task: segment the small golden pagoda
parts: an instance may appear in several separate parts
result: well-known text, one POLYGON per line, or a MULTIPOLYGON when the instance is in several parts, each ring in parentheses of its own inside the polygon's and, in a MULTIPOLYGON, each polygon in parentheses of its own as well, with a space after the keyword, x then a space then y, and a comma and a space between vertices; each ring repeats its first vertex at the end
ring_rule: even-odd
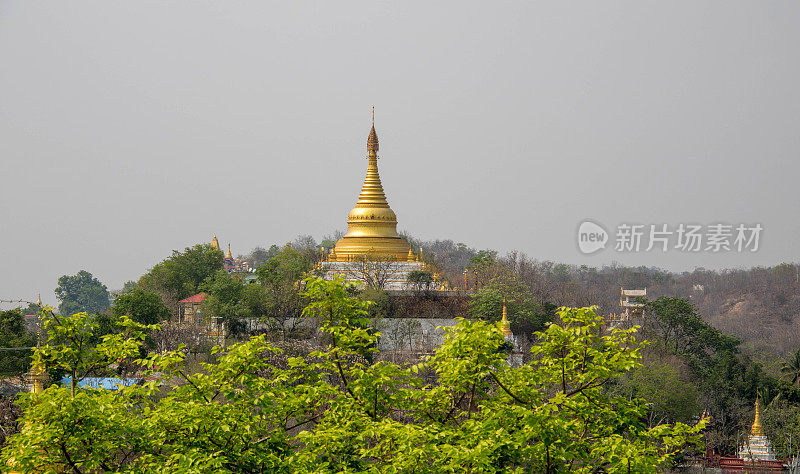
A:
POLYGON ((764 432, 761 420, 759 401, 758 395, 755 404, 755 412, 754 421, 751 427, 750 433, 743 444, 739 448, 738 457, 750 462, 765 461, 771 461, 776 459, 770 441, 764 432))
POLYGON ((220 250, 220 247, 219 242, 216 235, 214 235, 212 240, 211 243, 211 247, 216 248, 214 249, 220 250))
POLYGON ((506 338, 506 339, 514 337, 510 327, 510 323, 507 317, 506 299, 505 296, 503 300, 502 313, 502 317, 500 323, 500 328, 506 338))
POLYGON ((368 163, 366 175, 358 201, 348 215, 348 231, 337 243, 328 257, 328 262, 345 262, 363 258, 394 260, 401 262, 412 262, 416 260, 409 243, 397 233, 397 217, 389 205, 383 189, 377 166, 379 145, 378 138, 374 125, 374 109, 373 112, 373 124, 367 141, 368 163))

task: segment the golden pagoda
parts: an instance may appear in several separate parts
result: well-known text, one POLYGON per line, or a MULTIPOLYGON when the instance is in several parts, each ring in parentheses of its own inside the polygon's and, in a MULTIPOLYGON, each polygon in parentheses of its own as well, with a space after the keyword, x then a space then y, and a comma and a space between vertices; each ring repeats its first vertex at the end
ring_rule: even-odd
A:
POLYGON ((338 240, 333 251, 329 254, 328 262, 345 262, 365 258, 411 262, 416 261, 411 247, 397 232, 397 220, 396 215, 389 205, 383 189, 377 166, 379 145, 378 138, 374 125, 374 109, 373 112, 373 124, 367 141, 368 163, 366 175, 357 203, 348 215, 348 230, 345 236, 338 240))
POLYGON ((230 244, 228 244, 227 251, 225 255, 225 258, 228 259, 233 259, 232 254, 230 248, 230 244))
POLYGON ((507 318, 506 298, 504 297, 503 301, 502 312, 502 317, 500 323, 500 328, 506 338, 513 337, 513 334, 510 327, 510 323, 507 318))
POLYGON ((759 401, 758 395, 755 404, 755 412, 754 421, 751 427, 749 436, 745 440, 743 444, 739 447, 738 454, 739 458, 749 462, 768 461, 772 461, 776 459, 770 441, 764 432, 761 420, 759 401))
POLYGON ((216 249, 220 251, 220 247, 219 242, 216 235, 214 235, 212 240, 211 243, 211 247, 216 249))

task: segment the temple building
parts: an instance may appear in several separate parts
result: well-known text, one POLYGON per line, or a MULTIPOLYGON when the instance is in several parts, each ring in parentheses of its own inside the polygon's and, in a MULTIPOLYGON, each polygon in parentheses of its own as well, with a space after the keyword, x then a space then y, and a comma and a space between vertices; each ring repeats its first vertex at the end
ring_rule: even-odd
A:
MULTIPOLYGON (((230 244, 228 244, 226 252, 223 259, 223 268, 226 272, 239 274, 242 273, 252 273, 254 270, 247 259, 239 258, 234 258, 231 252, 230 244)), ((215 234, 210 244, 212 248, 216 249, 221 251, 219 240, 215 234)))
POLYGON ((772 461, 776 460, 775 454, 772 450, 771 444, 763 430, 760 413, 759 402, 758 397, 755 403, 755 418, 748 437, 739 449, 738 454, 739 458, 747 462, 768 461, 772 461))
POLYGON ((345 279, 362 285, 379 287, 384 289, 397 290, 407 289, 407 278, 413 271, 427 271, 425 265, 414 252, 408 242, 397 233, 397 217, 389 205, 381 183, 377 165, 379 145, 373 117, 373 123, 367 142, 367 171, 357 203, 347 216, 348 231, 325 257, 319 266, 327 280, 341 274, 345 279))

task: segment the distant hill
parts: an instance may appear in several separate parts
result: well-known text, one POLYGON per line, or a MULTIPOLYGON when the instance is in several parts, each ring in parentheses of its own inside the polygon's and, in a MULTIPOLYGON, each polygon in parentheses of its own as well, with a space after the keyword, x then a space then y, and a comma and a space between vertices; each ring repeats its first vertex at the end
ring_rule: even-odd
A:
MULTIPOLYGON (((786 263, 772 267, 715 271, 700 268, 691 272, 675 273, 652 267, 628 267, 616 265, 597 268, 534 260, 519 252, 496 258, 496 264, 514 273, 529 289, 538 300, 569 306, 599 305, 601 314, 618 313, 620 288, 647 288, 648 299, 654 299, 662 295, 683 297, 691 300, 705 320, 725 333, 741 338, 744 347, 784 356, 797 351, 800 346, 800 283, 798 279, 798 265, 786 263)), ((417 246, 421 246, 448 280, 457 288, 463 288, 463 270, 479 251, 449 240, 423 242, 411 240, 417 246)))

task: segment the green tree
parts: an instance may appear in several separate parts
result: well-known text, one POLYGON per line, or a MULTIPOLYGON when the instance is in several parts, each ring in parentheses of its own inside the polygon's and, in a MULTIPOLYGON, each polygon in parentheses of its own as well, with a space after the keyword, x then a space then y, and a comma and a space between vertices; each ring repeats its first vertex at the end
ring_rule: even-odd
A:
POLYGON ((157 264, 147 273, 139 279, 137 286, 144 290, 156 291, 161 295, 168 307, 175 308, 178 301, 198 293, 201 285, 218 271, 223 269, 223 252, 206 244, 199 244, 192 247, 186 248, 183 252, 173 251, 172 256, 157 264))
POLYGON ((765 408, 763 412, 763 422, 764 428, 771 442, 777 458, 786 458, 792 456, 797 456, 798 450, 797 444, 800 439, 800 406, 790 403, 786 400, 780 397, 775 397, 765 408), (792 449, 793 453, 789 451, 791 443, 793 444, 792 449))
POLYGON ((171 313, 162 300, 159 294, 154 292, 135 288, 119 296, 115 299, 111 309, 112 314, 119 319, 124 315, 128 316, 135 321, 144 324, 155 324, 170 318, 171 313))
POLYGON ((241 279, 230 275, 223 270, 219 270, 213 277, 204 284, 202 288, 208 295, 202 305, 202 314, 218 318, 226 324, 230 332, 234 334, 241 334, 246 327, 246 321, 252 316, 251 307, 245 299, 245 290, 247 285, 243 283, 241 279))
POLYGON ((645 328, 649 335, 660 337, 665 347, 671 350, 676 354, 689 354, 704 359, 716 352, 737 351, 739 340, 721 333, 703 320, 691 303, 686 299, 674 297, 659 297, 656 301, 646 302, 646 310, 653 317, 647 318, 645 328))
MULTIPOLYGON (((322 330, 330 335, 330 345, 305 357, 282 354, 261 336, 236 345, 194 374, 186 372, 185 353, 151 354, 137 362, 145 370, 146 382, 116 392, 51 387, 40 394, 25 395, 22 402, 25 430, 10 437, 0 459, 6 469, 27 472, 55 471, 90 472, 466 472, 652 472, 664 467, 688 444, 697 442, 702 423, 693 427, 679 423, 648 428, 642 421, 646 411, 643 399, 615 396, 606 388, 640 363, 634 330, 619 330, 600 336, 601 318, 590 308, 561 310, 557 323, 538 333, 530 364, 515 369, 506 364, 503 335, 496 326, 483 321, 463 321, 448 330, 445 342, 431 358, 410 368, 383 361, 371 363, 365 355, 374 353, 377 334, 371 333, 366 320, 368 303, 357 298, 352 287, 339 280, 308 279, 304 296, 310 302, 303 312, 322 319, 322 330)), ((141 339, 117 339, 124 351, 111 354, 106 346, 78 348, 68 339, 46 351, 51 363, 58 352, 73 361, 72 350, 88 352, 77 359, 105 361, 130 354, 141 339)), ((61 318, 59 333, 85 327, 84 316, 76 315, 73 321, 61 318)))
MULTIPOLYGON (((0 348, 9 349, 25 348, 29 349, 36 344, 36 340, 35 335, 26 330, 24 318, 19 308, 5 311, 0 311, 0 348)), ((5 375, 18 375, 26 371, 31 354, 31 350, 0 350, 0 374, 5 375)))
POLYGON ((61 314, 67 316, 78 312, 99 313, 109 307, 109 294, 107 288, 96 278, 90 273, 84 270, 80 270, 76 275, 64 275, 59 278, 57 287, 55 290, 56 295, 60 302, 58 310, 61 314))
POLYGON ((784 363, 781 367, 781 372, 791 381, 789 382, 793 384, 797 383, 800 389, 800 349, 798 349, 788 361, 784 363))
POLYGON ((296 249, 290 245, 286 245, 272 258, 265 264, 256 270, 259 281, 265 291, 266 306, 261 318, 274 329, 280 330, 284 337, 291 328, 287 326, 289 321, 300 316, 302 309, 302 299, 300 295, 300 280, 313 268, 313 263, 309 260, 304 252, 296 249))
POLYGON ((622 380, 621 384, 627 396, 641 398, 647 401, 648 413, 648 426, 652 427, 664 423, 682 422, 687 423, 694 419, 701 410, 699 403, 699 393, 695 386, 680 379, 676 370, 670 366, 658 361, 653 361, 629 372, 622 380))
POLYGON ((71 379, 70 396, 75 397, 77 383, 91 375, 103 375, 113 365, 118 365, 123 359, 139 356, 139 348, 145 336, 143 330, 147 329, 154 330, 158 326, 143 326, 124 316, 115 322, 121 330, 111 334, 103 335, 99 344, 93 344, 95 333, 99 326, 87 312, 76 313, 71 316, 62 316, 52 313, 46 306, 45 311, 44 325, 47 335, 47 342, 35 351, 32 364, 52 370, 63 370, 71 379))
POLYGON ((531 336, 535 332, 543 329, 547 323, 553 321, 554 314, 548 313, 535 299, 526 286, 514 276, 506 274, 502 277, 497 277, 471 295, 468 311, 471 317, 489 321, 499 321, 501 317, 504 298, 507 306, 507 313, 513 334, 531 336))
POLYGON ((136 289, 136 282, 132 281, 128 281, 126 282, 125 282, 122 289, 122 294, 127 293, 135 289, 136 289))
POLYGON ((407 283, 413 287, 417 291, 429 291, 434 281, 433 277, 430 272, 426 271, 415 270, 409 273, 407 277, 407 283))

